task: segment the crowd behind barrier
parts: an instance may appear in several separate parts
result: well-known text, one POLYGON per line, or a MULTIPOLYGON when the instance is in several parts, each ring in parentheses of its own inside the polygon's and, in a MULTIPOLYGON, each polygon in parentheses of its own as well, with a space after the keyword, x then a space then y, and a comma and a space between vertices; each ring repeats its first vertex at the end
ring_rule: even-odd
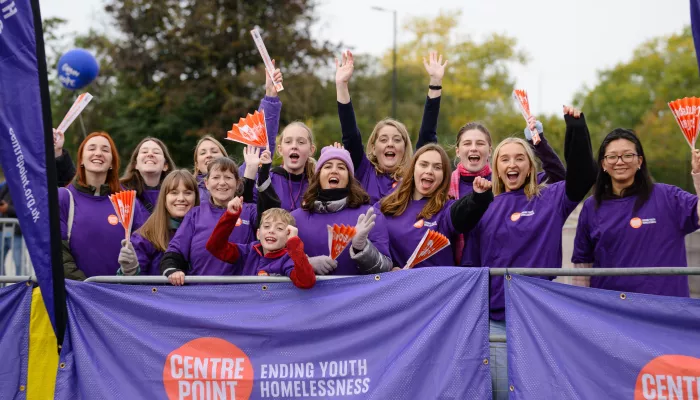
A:
POLYGON ((19 226, 19 221, 15 218, 0 218, 0 225, 2 241, 0 248, 0 276, 18 276, 33 275, 33 268, 26 244, 21 234, 17 234, 19 226))

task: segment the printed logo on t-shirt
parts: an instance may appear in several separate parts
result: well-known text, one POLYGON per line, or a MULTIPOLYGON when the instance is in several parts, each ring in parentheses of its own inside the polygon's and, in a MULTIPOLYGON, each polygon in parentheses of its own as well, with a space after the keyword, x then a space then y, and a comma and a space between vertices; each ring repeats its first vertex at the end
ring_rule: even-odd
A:
POLYGON ((108 216, 108 222, 113 226, 118 224, 119 222, 118 218, 116 215, 112 214, 108 216))
POLYGON ((250 224, 249 220, 243 220, 239 219, 239 223, 240 222, 244 225, 248 225, 250 224))
POLYGON ((236 227, 241 226, 242 222, 243 221, 239 218, 236 223, 235 225, 236 227))
POLYGON ((521 212, 517 212, 512 214, 510 218, 512 222, 513 221, 514 222, 518 221, 521 217, 527 217, 532 216, 534 215, 534 211, 523 211, 521 212))
POLYGON ((655 224, 656 224, 656 219, 654 218, 649 218, 643 219, 636 217, 635 217, 630 220, 630 226, 635 229, 639 229, 642 225, 655 224))
POLYGON ((259 271, 258 271, 257 275, 260 276, 269 276, 268 272, 263 270, 259 271))
POLYGON ((430 222, 422 219, 418 221, 413 225, 416 228, 428 227, 433 227, 437 226, 437 222, 430 222))

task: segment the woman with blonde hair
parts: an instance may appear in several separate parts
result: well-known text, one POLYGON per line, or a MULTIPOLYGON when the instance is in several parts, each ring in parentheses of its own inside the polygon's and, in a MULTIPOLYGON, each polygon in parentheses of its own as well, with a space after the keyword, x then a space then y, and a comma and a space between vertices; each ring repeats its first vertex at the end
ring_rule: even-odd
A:
MULTIPOLYGON (((390 240, 390 250, 395 269, 404 267, 428 230, 436 231, 450 238, 459 233, 466 233, 474 227, 486 211, 493 198, 490 182, 481 176, 475 179, 473 192, 456 201, 448 199, 449 176, 451 171, 449 159, 444 149, 437 144, 426 144, 417 151, 409 167, 405 172, 397 190, 380 201, 381 211, 385 218, 390 240)), ((454 265, 453 251, 451 245, 413 267, 450 266, 454 265)))
POLYGON ((116 271, 118 275, 160 275, 160 261, 172 238, 182 222, 186 214, 194 207, 199 206, 199 194, 196 180, 189 171, 182 169, 173 171, 162 181, 160 193, 153 213, 143 225, 143 226, 132 234, 130 243, 122 246, 119 256, 120 269, 116 271))
MULTIPOLYGON (((339 117, 341 124, 343 146, 352 154, 355 175, 369 195, 371 203, 375 203, 393 191, 410 163, 413 151, 410 137, 404 124, 392 118, 386 118, 377 123, 368 139, 366 148, 363 149, 361 133, 357 124, 348 86, 354 70, 354 62, 352 53, 348 51, 343 54, 341 63, 336 58, 336 86, 339 117)), ((424 59, 424 65, 430 77, 429 91, 426 100, 423 118, 417 146, 419 149, 424 143, 437 143, 437 121, 443 78, 447 61, 442 62, 442 56, 438 56, 436 52, 431 52, 429 62, 424 59)))

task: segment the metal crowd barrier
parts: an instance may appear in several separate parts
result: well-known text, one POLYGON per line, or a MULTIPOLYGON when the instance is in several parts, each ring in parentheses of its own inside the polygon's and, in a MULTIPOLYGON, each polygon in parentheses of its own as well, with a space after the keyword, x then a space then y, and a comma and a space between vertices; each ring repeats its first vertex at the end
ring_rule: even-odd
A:
POLYGON ((19 220, 12 218, 0 218, 0 275, 5 276, 22 276, 33 275, 33 268, 26 244, 21 234, 17 234, 19 231, 19 220))

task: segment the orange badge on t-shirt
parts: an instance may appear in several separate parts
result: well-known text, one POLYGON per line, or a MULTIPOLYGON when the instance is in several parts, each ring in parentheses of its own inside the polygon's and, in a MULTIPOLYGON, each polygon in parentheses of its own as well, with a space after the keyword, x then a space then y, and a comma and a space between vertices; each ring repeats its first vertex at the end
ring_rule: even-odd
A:
POLYGON ((412 225, 416 228, 422 228, 424 225, 424 220, 422 219, 418 221, 412 225))
POLYGON ((514 222, 519 220, 521 216, 521 213, 519 212, 515 212, 517 213, 513 213, 510 218, 512 222, 513 221, 514 222))
POLYGON ((115 226, 115 225, 119 224, 119 220, 117 216, 113 214, 112 214, 108 216, 108 221, 111 225, 115 226))
POLYGON ((636 217, 630 220, 630 226, 635 229, 637 229, 641 227, 642 225, 642 221, 640 218, 636 217))

